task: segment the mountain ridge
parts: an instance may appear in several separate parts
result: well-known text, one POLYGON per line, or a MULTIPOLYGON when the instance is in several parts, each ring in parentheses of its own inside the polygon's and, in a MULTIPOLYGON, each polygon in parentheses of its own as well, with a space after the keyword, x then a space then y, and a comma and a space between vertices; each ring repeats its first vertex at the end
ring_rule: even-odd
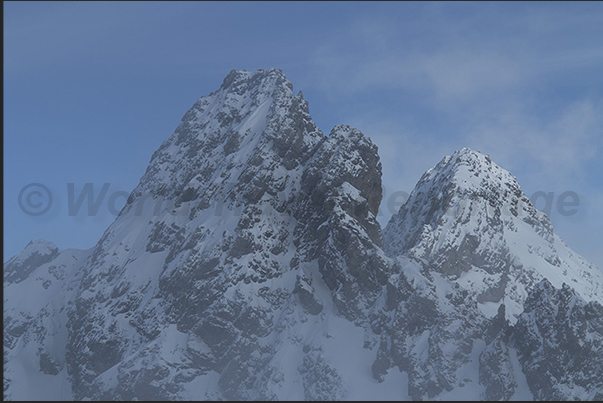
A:
MULTIPOLYGON (((508 318, 514 322, 521 309, 527 290, 546 277, 559 288, 564 281, 580 289, 580 293, 590 300, 602 294, 603 275, 596 267, 568 248, 553 231, 553 226, 545 213, 536 209, 523 192, 515 177, 492 162, 488 155, 465 148, 445 158, 423 175, 407 201, 391 219, 384 231, 384 248, 390 257, 401 254, 428 261, 431 268, 472 289, 481 289, 482 295, 475 295, 481 303, 495 303, 504 299, 508 318), (482 284, 476 283, 470 274, 479 274, 482 284), (517 282, 512 279, 528 276, 517 282)), ((492 315, 496 314, 498 306, 484 307, 492 315)))
MULTIPOLYGON (((560 305, 564 277, 548 273, 565 269, 578 280, 595 269, 576 257, 554 234, 547 217, 533 208, 512 176, 482 154, 464 148, 425 173, 407 202, 383 232, 376 218, 382 197, 381 168, 377 147, 363 132, 346 125, 338 125, 325 137, 310 117, 308 104, 278 68, 252 72, 231 70, 218 90, 199 99, 183 117, 180 125, 152 156, 148 168, 117 218, 91 250, 60 250, 42 241, 5 263, 5 398, 12 399, 205 399, 368 399, 375 396, 397 399, 593 398, 601 387, 596 368, 601 353, 598 332, 602 309, 597 301, 575 303, 567 311, 575 324, 569 328, 546 313, 560 305), (558 323, 555 340, 580 340, 582 363, 594 369, 578 375, 579 365, 561 354, 536 355, 539 348, 529 336, 544 323, 558 323), (529 254, 506 235, 516 228, 534 240, 529 254), (483 219, 463 233, 468 242, 447 236, 466 226, 466 216, 483 219), (549 365, 564 365, 571 371, 554 379, 543 374, 549 365), (530 266, 550 258, 544 274, 530 266), (508 217, 497 197, 504 199, 510 196, 508 217), (481 175, 498 181, 475 182, 481 175), (536 321, 530 320, 529 312, 540 312, 536 321), (28 387, 35 382, 44 388, 28 387)), ((596 274, 592 274, 590 299, 601 301, 596 274)))

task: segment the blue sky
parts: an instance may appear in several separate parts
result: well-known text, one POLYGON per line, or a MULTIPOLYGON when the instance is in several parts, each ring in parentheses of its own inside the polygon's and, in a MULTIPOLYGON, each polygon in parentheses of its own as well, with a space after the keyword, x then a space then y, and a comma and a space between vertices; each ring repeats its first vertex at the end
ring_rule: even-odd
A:
MULTIPOLYGON (((506 3, 313 2, 307 3, 250 2, 236 3, 218 2, 4 2, 4 259, 19 252, 30 239, 45 238, 64 248, 90 248, 114 218, 104 204, 95 217, 67 214, 67 183, 75 183, 76 195, 85 183, 93 183, 98 192, 104 183, 111 183, 110 192, 129 191, 136 186, 154 150, 174 131, 184 113, 199 97, 217 89, 230 69, 280 68, 310 103, 310 113, 325 134, 336 124, 345 123, 358 127, 381 147, 386 197, 395 191, 410 192, 422 173, 446 155, 466 146, 482 151, 517 177, 528 197, 537 191, 554 192, 555 201, 564 191, 573 191, 581 197, 577 214, 563 217, 554 207, 550 215, 557 232, 570 247, 603 268, 603 250, 600 238, 603 221, 603 8, 602 2, 506 3), (43 183, 53 194, 53 205, 45 215, 34 217, 22 212, 17 201, 20 190, 29 183, 43 183)), ((385 223, 390 214, 386 205, 380 222, 385 223)))

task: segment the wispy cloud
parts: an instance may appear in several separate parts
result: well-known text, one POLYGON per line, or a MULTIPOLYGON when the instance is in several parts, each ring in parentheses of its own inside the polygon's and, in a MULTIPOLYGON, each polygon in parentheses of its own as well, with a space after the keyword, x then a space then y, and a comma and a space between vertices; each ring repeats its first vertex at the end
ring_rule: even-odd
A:
MULTIPOLYGON (((349 29, 323 43, 315 52, 313 60, 322 79, 320 85, 331 91, 358 92, 387 88, 394 88, 412 91, 421 97, 431 97, 430 101, 448 107, 473 102, 478 98, 500 96, 511 96, 525 89, 570 75, 572 70, 599 67, 603 62, 603 41, 589 39, 593 35, 603 35, 603 8, 599 13, 585 12, 563 13, 558 9, 537 8, 507 16, 503 9, 483 7, 481 12, 458 17, 436 7, 437 12, 428 12, 428 8, 415 20, 399 20, 390 15, 365 16, 363 20, 351 22, 349 29)), ((603 85, 603 78, 599 78, 598 83, 603 85)), ((580 77, 569 77, 574 81, 580 77)))
POLYGON ((464 137, 469 144, 476 148, 487 149, 499 161, 513 167, 526 166, 540 177, 546 176, 549 181, 570 182, 587 174, 584 170, 585 163, 603 153, 603 106, 600 101, 584 99, 567 105, 554 116, 541 117, 515 111, 504 113, 487 121, 475 125, 464 137))
MULTIPOLYGON (((558 217, 552 217, 569 239, 588 245, 586 253, 602 267, 603 261, 590 240, 598 237, 593 227, 584 223, 586 213, 591 222, 603 221, 603 207, 594 203, 603 188, 600 173, 603 169, 603 74, 603 9, 601 5, 538 4, 532 3, 508 4, 456 4, 429 3, 412 9, 396 10, 392 6, 385 12, 365 16, 349 23, 349 27, 320 45, 312 57, 310 73, 314 75, 317 88, 323 90, 332 102, 346 104, 348 98, 359 97, 374 100, 380 94, 387 94, 388 98, 373 102, 373 109, 351 111, 347 119, 361 129, 379 145, 384 167, 384 183, 387 189, 410 190, 422 172, 456 149, 468 146, 489 154, 502 166, 510 170, 528 190, 560 191, 571 190, 579 192, 585 207, 580 215, 561 222, 558 217), (387 102, 401 107, 388 108, 387 102)), ((386 207, 382 224, 388 215, 386 207)))

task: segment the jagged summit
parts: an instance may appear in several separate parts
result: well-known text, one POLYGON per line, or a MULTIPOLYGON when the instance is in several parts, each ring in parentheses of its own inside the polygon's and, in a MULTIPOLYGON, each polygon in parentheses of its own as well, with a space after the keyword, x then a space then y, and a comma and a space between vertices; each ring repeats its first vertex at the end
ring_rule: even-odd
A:
MULTIPOLYGON (((226 76, 221 85, 220 90, 225 90, 229 88, 234 88, 239 91, 244 90, 242 87, 250 88, 253 87, 257 87, 259 82, 263 82, 267 85, 278 86, 283 85, 292 90, 293 86, 286 78, 282 70, 277 68, 263 69, 259 69, 254 71, 232 69, 226 76)), ((214 94, 216 92, 212 92, 210 95, 214 94)))
MULTIPOLYGON (((70 290, 44 300, 31 313, 20 306, 7 307, 14 348, 23 334, 35 334, 38 325, 62 337, 45 336, 31 343, 31 350, 12 349, 8 359, 15 363, 50 356, 55 364, 49 370, 69 379, 74 398, 134 399, 181 398, 274 399, 283 395, 281 388, 291 389, 294 396, 319 399, 336 399, 345 396, 340 375, 334 375, 320 353, 330 337, 328 323, 343 320, 366 325, 368 309, 380 298, 390 265, 380 248, 380 230, 376 216, 381 197, 381 166, 376 146, 358 130, 344 125, 335 127, 328 138, 316 127, 308 112, 308 103, 292 91, 292 86, 279 69, 251 71, 231 71, 218 91, 200 98, 186 114, 172 136, 153 154, 147 170, 117 218, 90 252, 86 261, 69 262, 64 271, 80 276, 66 286, 70 290), (66 307, 65 298, 72 304, 51 324, 41 312, 49 302, 66 307), (173 352, 157 352, 157 347, 174 341, 181 340, 173 352), (332 380, 325 388, 315 388, 313 378, 318 375, 332 380), (192 379, 210 385, 203 389, 189 383, 192 379), (317 334, 301 344, 299 334, 317 334), (161 376, 159 384, 148 368, 161 376), (283 369, 282 362, 296 364, 283 369)), ((28 273, 28 279, 42 278, 54 263, 54 259, 28 273)), ((358 327, 355 345, 362 350, 362 330, 358 327)), ((11 375, 19 378, 20 367, 11 367, 11 375)), ((364 380, 359 388, 370 387, 371 381, 364 380)), ((20 289, 11 287, 11 295, 21 294, 20 289)))
POLYGON ((32 253, 37 253, 44 254, 53 253, 58 250, 57 246, 53 242, 42 239, 38 239, 36 240, 30 240, 24 249, 19 255, 23 256, 25 255, 29 255, 32 253))
POLYGON ((31 241, 25 246, 24 250, 7 261, 4 266, 4 282, 19 282, 23 280, 36 268, 56 257, 59 251, 55 244, 42 239, 31 241))
MULTIPOLYGON (((274 172, 279 165, 286 171, 292 170, 310 158, 312 150, 324 136, 314 123, 309 114, 307 101, 293 93, 292 85, 278 68, 251 72, 234 70, 229 73, 219 90, 200 98, 183 117, 181 123, 170 138, 154 153, 145 174, 131 196, 130 203, 143 194, 150 194, 156 197, 176 198, 184 194, 184 201, 203 188, 210 188, 220 194, 216 197, 224 198, 228 192, 223 187, 234 186, 243 180, 259 182, 263 177, 251 178, 247 167, 252 166, 264 175, 274 172), (217 184, 223 184, 220 189, 215 188, 217 184)), ((263 191, 252 184, 253 190, 245 193, 260 195, 263 191)))
POLYGON ((512 322, 520 312, 528 290, 543 278, 547 278, 558 288, 564 282, 574 285, 587 300, 603 297, 603 277, 598 269, 568 248, 553 231, 553 227, 546 214, 536 209, 521 189, 515 177, 494 163, 487 155, 465 148, 445 158, 423 175, 407 201, 391 219, 384 231, 384 249, 389 256, 405 255, 419 260, 428 268, 457 282, 475 295, 485 312, 493 316, 501 302, 507 305, 506 314, 512 322))
POLYGON ((418 242, 425 225, 433 229, 445 223, 459 219, 467 225, 472 217, 479 213, 485 213, 484 220, 479 220, 477 224, 483 227, 497 227, 496 232, 502 234, 499 228, 503 221, 511 216, 526 220, 532 225, 538 226, 538 233, 550 241, 553 228, 545 214, 536 209, 522 191, 515 177, 492 161, 489 156, 468 148, 464 148, 451 155, 445 157, 435 166, 424 173, 407 201, 391 219, 384 232, 390 241, 384 245, 389 254, 407 253, 418 242))
POLYGON ((451 155, 445 157, 434 167, 425 172, 416 187, 419 193, 423 190, 419 186, 424 184, 428 187, 438 186, 445 187, 450 191, 461 192, 475 192, 477 196, 487 197, 487 190, 496 191, 495 187, 508 188, 509 190, 516 191, 520 188, 515 177, 492 161, 489 155, 467 148, 462 148, 451 155))

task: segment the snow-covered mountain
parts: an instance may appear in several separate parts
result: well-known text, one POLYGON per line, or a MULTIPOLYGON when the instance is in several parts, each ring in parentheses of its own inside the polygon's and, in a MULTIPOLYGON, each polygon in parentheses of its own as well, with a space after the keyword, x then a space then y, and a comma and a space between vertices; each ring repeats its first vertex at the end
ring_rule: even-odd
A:
POLYGON ((313 399, 540 399, 569 398, 592 399, 603 395, 603 280, 599 271, 564 245, 554 233, 548 218, 531 205, 514 178, 484 155, 464 148, 426 173, 407 202, 382 233, 376 217, 381 200, 381 166, 376 146, 359 130, 340 124, 325 137, 310 118, 307 103, 278 69, 229 72, 220 89, 202 98, 187 112, 173 135, 153 154, 149 167, 118 216, 93 249, 59 251, 51 242, 35 241, 4 265, 4 394, 6 399, 313 399))
POLYGON ((500 304, 505 303, 507 319, 514 323, 523 310, 523 305, 529 291, 537 283, 546 278, 558 289, 566 282, 586 299, 602 301, 603 291, 603 273, 576 253, 569 249, 553 231, 553 227, 546 214, 536 209, 521 189, 515 177, 495 164, 487 155, 465 148, 445 158, 424 174, 410 196, 408 201, 390 221, 384 231, 384 250, 391 256, 408 256, 420 261, 427 271, 438 273, 470 293, 486 316, 495 316, 500 304))
MULTIPOLYGON (((412 310, 424 314, 430 311, 434 319, 426 322, 422 332, 413 334, 404 329, 415 313, 405 304, 399 326, 390 326, 393 341, 403 340, 401 361, 410 360, 411 386, 416 373, 419 391, 410 397, 419 399, 442 396, 441 389, 450 393, 450 399, 466 397, 493 400, 522 398, 551 399, 591 399, 603 388, 601 347, 598 343, 602 335, 600 310, 603 299, 603 275, 597 268, 569 249, 553 231, 553 227, 546 215, 536 209, 522 191, 516 179, 508 172, 494 164, 487 155, 465 148, 445 158, 422 176, 409 198, 384 229, 384 251, 397 261, 414 289, 429 290, 423 303, 434 308, 419 307, 412 310), (587 363, 598 370, 582 376, 576 367, 563 377, 552 376, 549 372, 550 365, 568 371, 568 363, 551 351, 542 362, 529 364, 532 355, 541 354, 541 345, 525 342, 528 333, 541 334, 541 323, 533 321, 525 328, 527 310, 557 312, 556 303, 546 300, 534 305, 534 294, 544 287, 548 290, 573 288, 577 299, 591 301, 593 316, 593 333, 585 332, 587 316, 580 316, 580 324, 563 335, 581 344, 592 337, 596 342, 587 345, 587 363), (484 390, 465 387, 464 371, 473 371, 484 390), (531 373, 537 373, 548 381, 533 381, 531 373), (583 388, 573 385, 580 377, 583 388)), ((565 318, 558 314, 547 319, 553 328, 566 328, 565 318)), ((397 355, 393 348, 389 356, 397 355)), ((581 360, 577 356, 571 365, 581 360)), ((472 383, 477 379, 467 376, 472 383)))

